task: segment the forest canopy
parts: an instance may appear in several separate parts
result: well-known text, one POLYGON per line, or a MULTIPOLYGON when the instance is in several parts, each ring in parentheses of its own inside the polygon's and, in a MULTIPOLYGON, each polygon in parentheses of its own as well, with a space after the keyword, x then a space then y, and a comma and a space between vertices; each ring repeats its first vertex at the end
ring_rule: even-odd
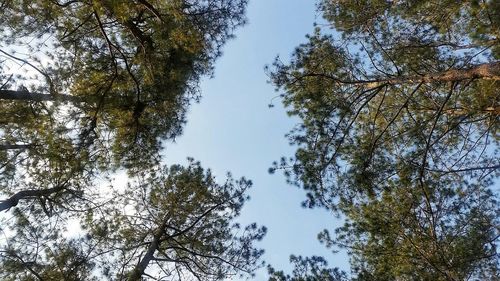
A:
POLYGON ((244 13, 246 1, 137 1, 2 1, 1 45, 2 49, 0 104, 2 117, 0 141, 1 177, 2 194, 11 198, 2 201, 0 210, 5 210, 28 198, 44 198, 53 203, 66 204, 68 197, 60 202, 57 197, 64 196, 72 197, 84 189, 98 173, 124 169, 132 173, 158 164, 162 141, 175 139, 182 131, 188 105, 199 98, 198 81, 204 75, 211 75, 213 62, 220 56, 222 46, 236 28, 245 22, 244 13))
MULTIPOLYGON (((247 0, 0 0, 0 280, 236 280, 253 277, 267 267, 268 281, 496 280, 500 273, 498 246, 500 234, 499 182, 500 52, 500 2, 488 0, 459 1, 317 0, 318 22, 288 59, 277 59, 265 69, 295 127, 286 136, 295 153, 271 164, 270 172, 283 172, 288 183, 297 186, 306 194, 302 207, 323 209, 333 216, 323 224, 342 221, 336 229, 325 229, 316 236, 329 251, 345 251, 351 267, 341 268, 325 256, 290 253, 290 265, 265 263, 258 242, 266 236, 267 228, 240 218, 249 197, 250 179, 216 174, 189 157, 186 165, 165 164, 170 152, 164 149, 182 135, 191 106, 201 100, 201 80, 214 76, 214 68, 227 42, 246 21, 247 0)), ((261 157, 266 149, 250 145, 249 136, 239 147, 261 157)), ((222 106, 238 110, 242 108, 221 100, 207 114, 222 112, 222 106)), ((255 40, 259 47, 267 47, 266 32, 255 40)), ((233 124, 229 131, 236 134, 248 124, 233 124)), ((251 68, 237 60, 236 66, 251 74, 251 68)), ((288 225, 294 219, 288 214, 278 220, 288 225)), ((230 151, 247 162, 244 151, 230 151)), ((259 206, 267 217, 278 213, 259 206)), ((200 147, 212 140, 198 137, 200 147)), ((282 204, 281 198, 267 198, 275 204, 282 204)), ((287 26, 287 36, 297 31, 287 26)), ((227 81, 225 88, 241 82, 227 81)))
POLYGON ((0 196, 0 210, 7 214, 1 217, 0 279, 6 280, 218 280, 243 275, 251 276, 261 264, 262 251, 254 246, 267 230, 254 224, 243 226, 235 222, 244 203, 249 199, 246 193, 252 182, 246 179, 234 180, 229 174, 224 183, 218 183, 213 174, 191 159, 186 167, 178 165, 164 166, 161 155, 163 142, 174 139, 181 134, 189 105, 200 100, 199 82, 202 77, 211 76, 214 62, 221 54, 222 47, 233 35, 235 29, 245 23, 246 0, 194 1, 88 1, 21 0, 1 2, 0 43, 0 196), (117 184, 112 179, 116 173, 124 171, 128 175, 126 184, 117 184))
POLYGON ((500 82, 500 7, 497 1, 325 1, 318 5, 326 23, 319 24, 306 43, 297 47, 289 63, 277 59, 269 69, 272 81, 279 91, 289 114, 300 118, 300 122, 288 136, 290 142, 298 147, 294 157, 276 162, 270 171, 283 170, 289 181, 307 191, 306 207, 322 207, 344 215, 347 222, 332 234, 326 230, 318 236, 329 247, 346 249, 350 255, 352 269, 356 280, 493 280, 499 271, 497 249, 499 230, 498 192, 491 189, 497 183, 500 170, 499 148, 500 82))

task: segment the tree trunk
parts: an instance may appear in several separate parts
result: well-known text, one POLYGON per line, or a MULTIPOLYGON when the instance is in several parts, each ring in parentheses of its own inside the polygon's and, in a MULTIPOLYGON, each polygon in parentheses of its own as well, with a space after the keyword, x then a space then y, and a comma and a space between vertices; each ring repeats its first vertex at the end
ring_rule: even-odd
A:
POLYGON ((19 200, 36 197, 46 196, 60 191, 63 190, 65 185, 62 185, 47 189, 35 190, 26 190, 20 191, 16 193, 7 199, 0 201, 0 212, 2 211, 6 211, 13 207, 14 207, 18 204, 19 200))
POLYGON ((366 88, 376 88, 382 85, 392 85, 413 84, 439 82, 456 82, 464 80, 474 79, 495 80, 495 81, 500 80, 500 60, 488 63, 480 64, 467 69, 452 69, 445 71, 420 75, 404 76, 400 76, 392 78, 370 78, 346 80, 330 75, 327 73, 306 73, 299 77, 297 77, 297 80, 306 77, 322 77, 333 80, 339 85, 357 85, 366 88))
POLYGON ((48 101, 53 101, 74 102, 78 102, 82 100, 78 97, 62 94, 53 95, 49 94, 33 93, 26 91, 4 90, 0 90, 0 100, 10 100, 33 101, 39 102, 48 101))
POLYGON ((7 150, 23 149, 27 149, 33 146, 32 144, 0 144, 0 151, 7 150))
POLYGON ((376 82, 386 82, 390 84, 420 83, 443 82, 449 82, 473 79, 500 80, 500 61, 493 62, 476 65, 470 68, 466 69, 451 69, 446 71, 409 77, 397 77, 397 78, 378 81, 376 82))
POLYGON ((144 273, 149 264, 154 258, 154 254, 159 246, 160 240, 163 235, 167 220, 165 219, 162 224, 156 230, 154 234, 153 239, 150 244, 146 252, 137 265, 135 266, 128 279, 130 281, 137 281, 141 280, 141 277, 144 273))

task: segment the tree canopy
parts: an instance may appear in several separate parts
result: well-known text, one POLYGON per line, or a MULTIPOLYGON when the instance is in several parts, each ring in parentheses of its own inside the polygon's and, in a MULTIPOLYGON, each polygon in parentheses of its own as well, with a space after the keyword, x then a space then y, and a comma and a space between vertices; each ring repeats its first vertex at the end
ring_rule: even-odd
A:
POLYGON ((2 195, 11 197, 2 202, 2 211, 16 205, 22 199, 44 196, 51 199, 54 193, 46 190, 68 191, 67 186, 71 185, 77 191, 88 184, 78 178, 90 179, 100 172, 123 168, 133 172, 158 162, 162 141, 175 139, 182 131, 186 111, 190 103, 199 99, 198 82, 203 75, 211 75, 214 60, 220 55, 223 44, 231 37, 234 29, 245 22, 244 13, 247 0, 213 1, 57 1, 50 0, 21 1, 2 1, 1 50, 2 62, 0 66, 1 81, 0 104, 2 119, 0 130, 0 152, 2 179, 2 195), (57 178, 57 182, 46 182, 57 178))
POLYGON ((249 275, 260 265, 259 259, 263 251, 255 248, 254 243, 264 236, 266 229, 253 224, 243 227, 234 222, 248 196, 244 194, 252 183, 247 179, 233 180, 229 174, 224 184, 218 184, 210 171, 204 171, 200 164, 191 160, 189 166, 159 167, 136 176, 125 188, 115 190, 102 206, 82 214, 82 231, 68 236, 64 229, 69 216, 61 214, 47 218, 40 212, 25 213, 15 209, 15 221, 9 223, 12 233, 4 248, 0 250, 0 276, 5 280, 139 280, 147 279, 156 280, 221 280, 232 276, 249 275))
POLYGON ((294 265, 292 275, 285 274, 283 271, 279 271, 268 265, 268 272, 270 276, 269 281, 314 281, 318 280, 327 281, 338 281, 347 280, 345 274, 336 268, 327 268, 328 264, 324 258, 316 256, 308 257, 290 255, 290 262, 294 265))
MULTIPOLYGON (((236 28, 245 23, 246 0, 0 0, 0 213, 0 280, 220 280, 251 276, 262 264, 263 251, 254 245, 266 234, 266 228, 253 223, 243 227, 237 222, 252 182, 244 178, 235 181, 229 173, 222 181, 191 158, 187 166, 163 165, 163 145, 181 135, 190 104, 200 100, 199 79, 213 75, 214 64, 236 28), (124 186, 112 179, 123 171, 124 186)), ((290 115, 300 122, 287 136, 296 150, 294 157, 278 160, 269 171, 283 170, 289 182, 307 191, 303 206, 325 208, 345 221, 340 228, 322 231, 317 238, 329 248, 346 250, 350 256, 351 274, 329 267, 324 257, 290 256, 293 269, 290 274, 268 265, 269 281, 496 280, 500 273, 498 246, 500 234, 500 206, 498 201, 500 89, 500 2, 489 0, 456 1, 318 0, 318 10, 324 18, 287 61, 275 60, 268 73, 290 115)))
POLYGON ((500 38, 500 7, 496 1, 320 1, 319 8, 327 22, 318 26, 307 42, 297 47, 289 63, 277 60, 271 69, 272 82, 282 91, 281 96, 291 115, 299 117, 301 121, 288 136, 291 142, 298 146, 295 157, 275 163, 271 171, 283 169, 291 182, 304 188, 309 193, 304 205, 310 207, 320 206, 340 212, 346 216, 346 225, 338 229, 334 236, 325 231, 319 238, 328 245, 344 247, 351 253, 353 271, 361 280, 443 280, 492 279, 499 271, 496 246, 498 239, 498 194, 490 189, 499 176, 500 161, 498 157, 500 101, 500 38))
POLYGON ((259 266, 262 253, 254 244, 264 236, 266 229, 255 224, 241 226, 235 221, 248 197, 245 193, 252 183, 247 179, 234 180, 229 174, 224 184, 218 184, 214 176, 191 159, 187 167, 176 165, 164 167, 161 163, 162 142, 174 139, 181 134, 188 106, 200 98, 198 83, 202 76, 211 76, 214 62, 221 54, 223 44, 233 36, 233 31, 245 22, 246 0, 188 1, 137 0, 133 1, 97 1, 17 0, 0 2, 2 19, 0 23, 0 174, 0 211, 7 212, 1 216, 0 279, 6 280, 220 280, 240 275, 251 276, 259 266), (117 186, 111 179, 118 170, 126 171, 129 178, 126 187, 117 186))

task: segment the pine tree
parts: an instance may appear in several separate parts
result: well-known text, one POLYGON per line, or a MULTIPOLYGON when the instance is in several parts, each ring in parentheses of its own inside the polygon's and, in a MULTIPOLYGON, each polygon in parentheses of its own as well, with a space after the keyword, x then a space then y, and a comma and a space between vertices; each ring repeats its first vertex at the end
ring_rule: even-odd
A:
POLYGON ((128 169, 132 173, 158 163, 163 141, 170 140, 181 134, 188 106, 199 99, 198 82, 202 76, 211 75, 214 61, 220 55, 223 44, 231 37, 235 28, 244 23, 246 0, 214 1, 61 1, 45 0, 29 1, 2 1, 0 32, 0 52, 3 59, 0 65, 0 112, 1 116, 0 127, 1 193, 5 198, 0 204, 0 210, 6 210, 17 205, 19 201, 36 198, 57 202, 58 194, 80 193, 96 175, 120 168, 128 169))
POLYGON ((266 229, 253 223, 243 228, 235 221, 248 197, 245 193, 251 186, 251 182, 245 179, 235 180, 229 175, 223 184, 218 184, 209 170, 205 171, 198 163, 191 160, 188 167, 176 165, 169 167, 159 167, 136 175, 125 188, 117 189, 107 199, 103 198, 91 208, 77 216, 81 222, 81 230, 68 234, 65 223, 76 214, 59 213, 48 218, 40 211, 22 212, 18 209, 14 210, 14 220, 8 224, 11 234, 0 252, 0 277, 4 280, 212 280, 219 280, 241 275, 251 276, 254 270, 260 266, 259 259, 264 252, 253 245, 265 235, 266 229))
POLYGON ((490 189, 498 178, 500 163, 498 158, 500 101, 499 82, 500 78, 499 5, 496 1, 374 1, 321 1, 319 7, 331 31, 325 32, 318 27, 305 44, 298 46, 289 64, 276 60, 270 76, 277 88, 283 90, 282 99, 290 114, 302 120, 288 136, 298 148, 294 158, 276 163, 271 170, 284 169, 291 182, 303 187, 309 193, 304 206, 318 206, 341 212, 347 217, 346 226, 338 229, 335 237, 323 232, 322 242, 347 248, 351 252, 353 270, 361 280, 440 280, 491 279, 499 271, 496 253, 498 234, 498 210, 497 195, 490 189))

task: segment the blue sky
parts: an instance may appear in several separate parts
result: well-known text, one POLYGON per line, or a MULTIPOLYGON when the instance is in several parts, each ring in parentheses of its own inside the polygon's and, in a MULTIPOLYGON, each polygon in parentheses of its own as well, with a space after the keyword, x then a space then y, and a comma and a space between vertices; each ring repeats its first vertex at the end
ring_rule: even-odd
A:
MULTIPOLYGON (((314 0, 250 0, 247 14, 249 23, 235 32, 237 37, 225 46, 223 56, 217 61, 214 79, 205 79, 201 84, 203 97, 200 103, 192 106, 188 115, 188 122, 181 137, 173 144, 166 144, 165 159, 168 164, 187 164, 186 157, 192 157, 201 162, 204 167, 212 169, 221 183, 224 179, 226 171, 230 171, 236 178, 243 176, 252 180, 255 186, 250 191, 251 201, 247 203, 240 218, 243 223, 257 222, 268 227, 268 234, 260 246, 266 250, 265 261, 281 269, 290 269, 288 259, 290 254, 311 255, 322 255, 328 258, 330 265, 348 269, 348 257, 344 254, 333 254, 316 240, 316 236, 324 227, 333 230, 340 222, 325 210, 301 209, 300 204, 305 197, 304 192, 292 186, 287 185, 282 174, 269 175, 267 171, 273 161, 277 160, 282 156, 291 156, 294 152, 284 136, 297 121, 287 116, 278 99, 274 100, 275 107, 271 109, 267 106, 277 94, 264 71, 264 65, 272 63, 278 54, 283 60, 287 60, 295 47, 306 40, 305 35, 313 31, 313 23, 318 19, 314 0)), ((256 280, 263 280, 266 272, 262 270, 257 275, 256 280)))

